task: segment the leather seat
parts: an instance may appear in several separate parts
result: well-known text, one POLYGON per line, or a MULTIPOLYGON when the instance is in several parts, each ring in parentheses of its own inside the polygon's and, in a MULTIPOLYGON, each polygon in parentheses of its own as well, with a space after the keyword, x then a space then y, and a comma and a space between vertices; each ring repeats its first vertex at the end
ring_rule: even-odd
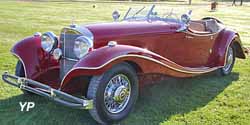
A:
POLYGON ((199 34, 208 34, 211 32, 207 32, 206 29, 205 22, 203 21, 190 21, 188 28, 188 30, 194 33, 199 34))
POLYGON ((218 32, 221 28, 217 22, 216 20, 210 19, 211 20, 206 20, 205 23, 206 27, 205 25, 206 29, 206 31, 208 31, 212 33, 214 33, 218 32))
POLYGON ((215 33, 221 30, 222 28, 223 27, 219 24, 218 24, 216 20, 210 19, 211 20, 206 20, 190 21, 188 28, 189 30, 190 31, 194 33, 200 34, 204 34, 215 33))

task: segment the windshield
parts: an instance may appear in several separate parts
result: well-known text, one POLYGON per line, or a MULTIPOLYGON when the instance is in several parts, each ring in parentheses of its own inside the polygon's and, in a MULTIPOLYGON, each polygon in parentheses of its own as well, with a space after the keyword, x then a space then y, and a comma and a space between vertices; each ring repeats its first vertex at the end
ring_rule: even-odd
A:
POLYGON ((145 7, 145 6, 138 8, 129 8, 129 9, 124 17, 123 21, 124 20, 130 21, 133 20, 142 20, 155 21, 153 20, 158 21, 156 20, 165 21, 178 22, 178 23, 180 22, 180 18, 179 18, 178 14, 174 13, 174 10, 172 9, 159 12, 156 11, 155 5, 154 5, 150 7, 145 7))

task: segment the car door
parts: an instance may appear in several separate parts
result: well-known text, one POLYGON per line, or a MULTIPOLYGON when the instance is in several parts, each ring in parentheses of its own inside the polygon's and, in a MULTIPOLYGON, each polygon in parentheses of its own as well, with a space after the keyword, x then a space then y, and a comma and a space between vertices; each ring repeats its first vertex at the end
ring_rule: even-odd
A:
POLYGON ((214 35, 207 33, 209 34, 195 34, 188 31, 184 32, 184 34, 185 37, 183 42, 186 47, 185 49, 186 51, 185 56, 187 56, 185 61, 184 59, 184 65, 192 67, 202 67, 207 65, 208 64, 208 60, 211 54, 212 54, 212 50, 214 43, 214 35))
POLYGON ((207 65, 209 57, 212 52, 212 48, 214 43, 214 39, 213 35, 199 35, 193 34, 185 31, 179 32, 173 31, 166 33, 162 33, 157 41, 157 51, 158 49, 157 53, 174 62, 182 66, 194 68, 203 67, 207 65))

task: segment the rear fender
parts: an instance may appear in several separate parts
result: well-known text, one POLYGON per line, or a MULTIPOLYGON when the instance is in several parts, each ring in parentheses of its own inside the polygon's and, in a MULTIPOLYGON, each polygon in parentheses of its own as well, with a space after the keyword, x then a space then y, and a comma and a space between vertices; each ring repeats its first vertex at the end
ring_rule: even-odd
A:
POLYGON ((213 52, 215 56, 213 56, 214 58, 214 62, 218 62, 215 64, 218 66, 224 66, 226 62, 226 59, 227 51, 230 45, 233 44, 233 45, 236 49, 236 57, 244 59, 246 58, 241 43, 240 39, 239 34, 232 30, 228 29, 223 29, 219 34, 219 35, 216 40, 216 45, 215 43, 214 49, 215 51, 213 52))
POLYGON ((244 47, 243 47, 240 39, 239 34, 237 34, 234 39, 233 42, 233 44, 236 50, 236 57, 243 59, 246 59, 246 56, 244 51, 244 47))
POLYGON ((52 58, 50 54, 44 51, 41 47, 41 38, 38 36, 32 36, 24 39, 19 42, 16 43, 11 50, 11 53, 21 61, 24 67, 25 75, 26 78, 33 79, 33 80, 49 69, 53 68, 58 67, 58 62, 52 58))

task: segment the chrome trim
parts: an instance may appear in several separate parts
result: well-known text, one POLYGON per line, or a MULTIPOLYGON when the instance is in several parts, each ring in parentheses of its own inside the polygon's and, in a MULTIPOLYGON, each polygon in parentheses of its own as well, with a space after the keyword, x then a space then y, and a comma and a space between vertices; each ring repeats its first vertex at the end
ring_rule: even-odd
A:
POLYGON ((73 71, 73 70, 80 69, 94 70, 103 68, 105 66, 111 62, 117 59, 125 57, 136 57, 141 58, 152 61, 159 64, 163 66, 179 72, 190 74, 198 74, 207 73, 223 67, 224 66, 220 66, 207 69, 209 70, 204 70, 190 69, 190 71, 181 70, 170 66, 165 64, 165 63, 159 61, 150 57, 139 55, 132 54, 128 55, 124 55, 118 56, 108 61, 102 65, 97 67, 77 67, 73 68, 65 74, 61 82, 61 86, 64 81, 67 75, 73 71))
POLYGON ((104 105, 107 110, 111 113, 119 113, 123 111, 126 107, 130 99, 131 95, 131 84, 129 79, 126 75, 122 74, 118 74, 118 75, 113 76, 109 81, 105 88, 104 93, 104 105))
POLYGON ((87 28, 83 26, 81 26, 75 25, 75 27, 66 27, 62 29, 62 32, 66 32, 71 31, 76 33, 77 34, 81 34, 85 36, 86 36, 93 41, 94 40, 94 36, 92 32, 87 28))
POLYGON ((230 43, 227 47, 226 51, 224 55, 224 65, 222 66, 223 68, 226 64, 226 58, 228 54, 228 50, 233 41, 234 38, 233 38, 230 43))
POLYGON ((88 52, 89 54, 89 51, 92 47, 93 49, 94 44, 93 46, 93 40, 92 40, 85 36, 80 36, 76 38, 74 42, 74 48, 73 48, 75 56, 79 59, 80 59, 86 55, 87 55, 88 52), (78 56, 76 53, 75 49, 76 41, 83 42, 83 43, 87 43, 88 44, 88 48, 84 53, 81 58, 80 56, 81 54, 78 56))
MULTIPOLYGON (((66 54, 68 55, 69 50, 68 52, 66 46, 67 44, 68 46, 68 42, 66 38, 69 33, 70 36, 70 34, 74 35, 72 34, 79 36, 77 37, 82 36, 87 39, 88 39, 89 42, 93 47, 94 43, 93 44, 94 37, 91 31, 85 27, 83 26, 76 25, 73 27, 66 27, 61 30, 61 37, 64 38, 61 44, 62 44, 63 56, 66 59, 62 60, 61 59, 60 67, 67 67, 67 61, 70 60, 68 61, 72 61, 76 62, 79 61, 77 58, 73 57, 74 56, 74 52, 72 48, 72 52, 70 52, 70 56, 71 54, 73 55, 68 57, 67 58, 66 54)), ((61 74, 61 70, 60 73, 60 78, 63 78, 66 72, 71 69, 73 67, 68 67, 68 68, 62 68, 64 73, 61 74), (65 70, 67 69, 67 71, 65 70)), ((69 41, 73 44, 74 44, 74 40, 78 38, 76 38, 69 41)))
POLYGON ((148 13, 146 17, 147 17, 148 20, 150 18, 148 17, 152 14, 154 7, 155 9, 155 5, 152 5, 152 6, 148 13))
POLYGON ((8 72, 4 72, 4 73, 2 76, 2 80, 8 84, 29 92, 45 97, 61 104, 70 107, 80 109, 92 109, 93 107, 93 100, 91 99, 86 99, 85 97, 81 98, 74 96, 59 90, 53 88, 47 85, 45 84, 47 83, 41 83, 37 81, 31 80, 33 79, 28 79, 23 77, 19 77, 14 75, 8 74, 8 72), (31 86, 33 87, 30 87, 31 86))
MULTIPOLYGON (((65 44, 66 40, 65 39, 67 30, 65 29, 63 29, 63 37, 64 35, 63 44, 63 54, 62 59, 65 55, 65 47, 66 49, 65 44)), ((63 60, 63 67, 65 67, 65 60, 63 60)), ((60 72, 60 79, 61 77, 61 71, 60 72)), ((60 69, 61 70, 61 66, 60 69)), ((61 64, 61 63, 60 62, 60 64, 61 64)))
POLYGON ((231 67, 231 66, 233 63, 233 57, 234 55, 232 47, 229 47, 227 51, 227 55, 225 57, 225 64, 223 68, 222 69, 227 72, 228 72, 228 71, 231 67))
POLYGON ((56 48, 56 50, 55 48, 52 54, 54 58, 54 59, 59 60, 61 58, 62 54, 62 50, 60 48, 56 48))
POLYGON ((123 19, 124 20, 127 18, 128 14, 131 10, 133 8, 130 7, 126 13, 123 19))
POLYGON ((72 23, 69 27, 71 28, 75 28, 77 25, 75 23, 74 25, 72 20, 72 23))
POLYGON ((119 20, 120 14, 116 9, 112 14, 112 19, 113 17, 114 22, 118 22, 119 20))
MULTIPOLYGON (((47 35, 52 38, 57 38, 56 36, 53 32, 49 31, 42 34, 43 35, 47 35)), ((54 40, 55 39, 53 39, 53 40, 54 40)))
POLYGON ((80 39, 81 40, 85 41, 84 42, 87 42, 90 46, 91 49, 94 45, 92 44, 94 44, 93 41, 93 40, 86 36, 79 36, 81 37, 77 37, 75 41, 80 39), (88 40, 86 41, 84 39, 88 40))
POLYGON ((12 55, 13 55, 20 60, 23 65, 24 70, 25 74, 25 76, 23 77, 27 78, 27 72, 25 71, 27 71, 24 63, 20 56, 15 53, 11 51, 12 55))
POLYGON ((117 45, 117 42, 115 41, 109 41, 107 45, 110 47, 113 47, 117 45))
POLYGON ((58 41, 57 37, 53 32, 49 31, 42 34, 42 35, 41 38, 44 34, 45 35, 46 35, 51 38, 52 41, 53 39, 53 44, 51 50, 47 51, 44 49, 42 43, 43 43, 42 38, 41 39, 41 46, 43 49, 45 51, 50 53, 51 52, 58 46, 58 41))
POLYGON ((54 92, 54 90, 55 89, 51 88, 50 95, 53 99, 54 97, 55 99, 56 95, 54 92))
POLYGON ((80 60, 70 58, 63 56, 62 57, 62 58, 67 60, 72 61, 78 62, 80 60))

